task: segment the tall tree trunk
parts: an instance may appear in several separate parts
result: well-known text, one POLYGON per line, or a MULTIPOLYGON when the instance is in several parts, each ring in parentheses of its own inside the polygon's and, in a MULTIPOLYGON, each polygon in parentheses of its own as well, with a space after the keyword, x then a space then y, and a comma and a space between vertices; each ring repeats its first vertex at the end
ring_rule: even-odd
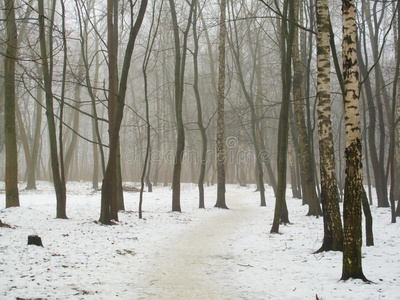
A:
MULTIPOLYGON (((305 193, 302 197, 306 197, 306 202, 309 206, 308 216, 317 216, 321 215, 321 210, 316 192, 314 167, 313 158, 310 142, 312 137, 309 137, 307 130, 304 112, 304 93, 303 86, 304 80, 303 67, 300 59, 300 55, 298 39, 298 33, 299 29, 296 27, 293 40, 293 66, 294 70, 293 79, 293 89, 295 113, 297 124, 301 154, 305 179, 305 193)), ((294 5, 295 7, 295 19, 298 19, 299 4, 300 2, 296 0, 294 5)))
POLYGON ((146 121, 146 151, 144 164, 141 179, 140 197, 139 204, 139 218, 142 219, 142 210, 145 176, 148 183, 149 193, 152 189, 151 183, 149 178, 150 168, 151 160, 150 162, 151 148, 151 133, 150 114, 148 94, 148 81, 147 70, 157 32, 159 27, 162 5, 162 3, 160 7, 160 11, 154 34, 153 33, 154 21, 156 12, 155 11, 155 1, 153 7, 152 21, 148 36, 144 59, 142 66, 143 79, 144 87, 145 103, 146 121))
MULTIPOLYGON (((35 177, 37 161, 39 143, 41 122, 42 116, 42 111, 41 113, 43 98, 43 92, 42 87, 39 86, 37 89, 37 94, 35 110, 34 114, 36 122, 34 137, 32 141, 32 147, 31 152, 29 148, 28 136, 26 133, 21 114, 17 100, 15 103, 16 113, 18 124, 20 136, 25 153, 26 163, 27 190, 36 189, 36 182, 35 177)), ((21 27, 18 33, 17 44, 16 57, 18 57, 18 49, 20 49, 21 42, 25 38, 26 34, 27 22, 23 22, 21 27)), ((27 5, 27 9, 25 13, 25 18, 29 17, 32 11, 30 5, 27 5)), ((40 69, 41 68, 37 67, 38 82, 42 82, 40 73, 40 69)))
MULTIPOLYGON (((396 129, 395 134, 395 165, 394 176, 395 180, 394 189, 393 193, 394 199, 398 201, 396 212, 396 216, 400 217, 400 125, 397 121, 400 120, 400 71, 396 79, 397 81, 397 97, 396 101, 397 107, 396 111, 396 124, 394 124, 396 129)), ((395 23, 395 28, 394 33, 397 58, 397 67, 400 63, 400 7, 397 3, 397 23, 395 23)), ((395 4, 393 2, 393 7, 395 4)))
POLYGON ((4 126, 5 134, 6 156, 6 207, 19 206, 18 177, 18 155, 16 141, 15 106, 17 100, 15 93, 15 68, 17 56, 17 30, 15 18, 15 9, 13 0, 4 0, 7 37, 7 44, 6 55, 4 59, 4 126))
MULTIPOLYGON (((117 157, 119 136, 117 136, 113 136, 115 123, 116 123, 116 110, 118 94, 118 35, 115 35, 115 31, 118 27, 118 9, 116 5, 117 0, 107 0, 107 38, 108 60, 108 108, 109 130, 109 157, 105 175, 103 180, 102 193, 102 200, 104 198, 105 202, 101 209, 106 209, 104 220, 111 219, 118 221, 117 196, 117 157), (103 191, 107 196, 103 197, 103 191)), ((118 135, 119 135, 119 127, 118 129, 118 135)))
POLYGON ((217 110, 217 134, 216 138, 217 160, 217 177, 218 181, 217 188, 217 199, 215 207, 227 209, 225 197, 225 167, 226 163, 225 142, 225 117, 224 112, 225 90, 225 52, 226 24, 226 0, 221 0, 220 3, 219 46, 219 66, 218 87, 217 110))
MULTIPOLYGON (((310 166, 313 168, 315 184, 314 182, 314 188, 316 188, 317 194, 317 199, 320 198, 320 185, 318 181, 318 173, 316 163, 316 157, 314 149, 314 141, 313 137, 316 120, 315 122, 315 118, 316 114, 311 112, 310 96, 311 84, 312 81, 311 64, 314 59, 313 51, 314 43, 314 35, 310 30, 308 33, 304 30, 301 30, 300 34, 302 43, 300 47, 302 51, 302 61, 305 66, 304 82, 305 90, 304 99, 305 97, 306 118, 308 141, 311 155, 310 159, 310 166), (306 42, 308 42, 308 46, 307 48, 306 42)), ((314 19, 315 11, 315 0, 311 0, 310 2, 308 14, 309 16, 309 28, 316 28, 316 24, 314 19)), ((300 6, 300 24, 303 24, 304 12, 304 4, 300 6)), ((318 208, 321 216, 321 210, 318 204, 318 208)), ((316 105, 316 100, 314 105, 313 103, 314 108, 316 105)))
MULTIPOLYGON (((400 71, 400 39, 395 39, 395 52, 396 63, 394 80, 393 85, 392 103, 390 125, 390 147, 389 151, 390 173, 390 195, 391 217, 391 222, 396 224, 396 209, 395 205, 396 195, 399 184, 399 177, 396 178, 396 117, 396 113, 399 109, 398 106, 396 112, 396 92, 399 93, 398 86, 399 77, 400 71)), ((394 27, 395 37, 400 36, 400 27, 394 22, 396 24, 394 27), (396 29, 399 30, 397 33, 396 29)), ((397 3, 397 15, 399 18, 400 7, 397 3)))
POLYGON ((192 0, 190 7, 190 11, 187 25, 183 35, 183 45, 180 44, 179 27, 176 12, 174 0, 169 0, 173 25, 175 52, 175 81, 174 85, 175 91, 175 105, 176 127, 177 132, 176 149, 172 185, 173 194, 172 197, 172 211, 181 211, 180 202, 180 189, 182 165, 185 143, 185 135, 183 121, 183 102, 184 80, 187 46, 188 33, 189 33, 195 0, 192 0), (181 46, 182 48, 182 55, 181 52, 181 46))
POLYGON ((278 165, 278 180, 275 207, 274 218, 271 233, 278 233, 280 221, 285 223, 289 223, 288 215, 285 196, 286 190, 287 151, 288 147, 289 118, 290 96, 291 84, 292 80, 291 71, 292 51, 294 35, 294 1, 284 0, 283 14, 280 37, 281 53, 281 68, 282 90, 282 101, 279 119, 278 140, 278 145, 277 149, 278 155, 277 161, 278 165), (288 21, 285 17, 289 14, 288 21))
POLYGON ((204 183, 206 163, 207 145, 207 139, 206 130, 203 123, 203 118, 202 107, 199 89, 199 77, 198 62, 199 42, 199 38, 197 32, 197 21, 198 17, 197 12, 198 5, 195 6, 193 21, 193 29, 194 49, 193 53, 194 75, 194 82, 193 86, 196 100, 197 112, 197 124, 201 135, 202 147, 201 157, 200 172, 198 180, 199 196, 199 208, 205 208, 204 193, 204 183))
POLYGON ((350 278, 358 278, 363 280, 367 280, 362 271, 362 258, 361 254, 362 240, 361 215, 362 190, 362 161, 361 156, 362 150, 360 126, 359 113, 359 81, 356 43, 357 39, 356 30, 356 11, 354 0, 343 0, 342 4, 343 24, 343 40, 342 44, 343 62, 343 73, 345 88, 345 116, 346 138, 346 148, 345 152, 346 162, 346 169, 345 190, 343 216, 344 214, 344 242, 342 280, 346 280, 350 278))
MULTIPOLYGON (((135 22, 134 23, 133 5, 131 2, 131 10, 130 14, 131 20, 129 37, 122 66, 121 77, 118 94, 116 99, 114 115, 112 115, 112 124, 108 124, 112 130, 110 130, 110 140, 109 157, 103 181, 102 189, 100 222, 104 224, 111 224, 111 219, 118 220, 118 214, 116 202, 113 204, 110 198, 114 196, 116 201, 116 172, 117 156, 119 137, 119 133, 123 116, 123 110, 125 103, 126 89, 132 55, 134 48, 136 39, 143 21, 147 5, 147 0, 142 0, 140 6, 135 22)), ((114 8, 112 0, 109 0, 108 11, 109 22, 112 22, 112 13, 114 8)), ((108 29, 109 36, 113 34, 113 29, 111 25, 108 29)), ((113 43, 111 36, 109 42, 113 43)), ((112 74, 115 71, 110 70, 112 74)), ((111 55, 115 52, 111 51, 111 55)))
MULTIPOLYGON (((121 141, 118 137, 118 142, 116 156, 116 167, 115 174, 116 172, 115 185, 115 199, 112 199, 112 212, 116 217, 119 211, 125 211, 124 204, 123 189, 122 185, 123 181, 122 177, 121 154, 121 141)), ((116 81, 116 93, 118 93, 118 59, 119 55, 118 51, 119 41, 118 39, 119 35, 119 28, 118 24, 119 14, 118 15, 119 9, 119 0, 114 0, 114 10, 113 33, 115 45, 114 49, 115 51, 116 63, 115 67, 116 81)))
POLYGON ((334 150, 331 120, 330 85, 330 57, 329 34, 329 23, 328 0, 317 0, 317 64, 318 72, 317 91, 318 103, 318 123, 319 141, 321 184, 321 202, 323 207, 324 229, 324 237, 322 246, 317 252, 330 250, 339 251, 343 250, 343 231, 339 206, 339 200, 336 179, 334 150))
POLYGON ((360 91, 360 96, 362 100, 363 106, 363 121, 364 119, 363 130, 362 138, 363 140, 363 147, 365 154, 365 163, 367 179, 368 187, 368 196, 370 205, 372 205, 372 192, 371 181, 369 163, 369 154, 367 142, 367 134, 368 130, 366 114, 366 109, 365 96, 362 89, 360 91))
MULTIPOLYGON (((59 155, 60 171, 61 183, 65 191, 66 189, 66 181, 64 160, 64 156, 63 133, 63 117, 65 100, 66 80, 67 62, 68 58, 67 49, 67 44, 65 24, 65 5, 64 1, 61 1, 61 7, 62 11, 61 15, 62 21, 62 30, 63 52, 63 59, 62 76, 61 91, 59 111, 59 155)), ((56 4, 54 1, 54 8, 53 12, 52 23, 54 23, 54 16, 56 4)))
MULTIPOLYGON (((101 164, 102 170, 102 176, 104 176, 105 170, 105 166, 103 148, 100 136, 98 124, 97 112, 95 100, 95 96, 93 95, 93 91, 90 84, 87 86, 91 100, 91 110, 93 116, 91 120, 93 141, 97 142, 92 144, 93 158, 93 179, 92 177, 93 185, 93 189, 98 191, 99 187, 98 185, 99 179, 99 151, 100 153, 101 164), (100 151, 96 148, 99 147, 100 151)), ((95 65, 95 77, 94 79, 95 85, 98 81, 100 65, 98 56, 96 56, 95 65)), ((84 63, 86 75, 85 78, 86 82, 90 82, 89 73, 87 62, 84 55, 84 51, 82 51, 82 55, 84 63)), ((96 53, 98 48, 98 38, 95 42, 96 46, 96 53)), ((83 40, 86 41, 86 38, 83 40)))
POLYGON ((183 154, 185 143, 185 135, 183 123, 182 108, 182 100, 184 100, 180 97, 182 89, 180 79, 181 59, 180 44, 179 31, 175 7, 175 4, 173 0, 169 0, 173 23, 174 30, 175 54, 175 80, 174 84, 175 92, 175 109, 176 125, 177 135, 176 146, 176 150, 173 173, 172 186, 172 211, 181 212, 180 199, 180 193, 181 171, 182 166, 183 154))
MULTIPOLYGON (((62 180, 57 147, 56 129, 55 124, 53 103, 52 80, 52 62, 48 63, 49 57, 51 57, 52 50, 51 45, 49 51, 46 50, 45 27, 45 18, 43 0, 38 0, 39 8, 38 12, 39 14, 40 40, 41 56, 43 75, 45 89, 47 125, 48 127, 50 147, 51 165, 54 185, 56 194, 57 204, 57 218, 67 218, 66 213, 66 190, 65 185, 62 180)), ((54 1, 52 11, 56 10, 54 1)), ((48 44, 52 45, 51 39, 48 44)))
MULTIPOLYGON (((139 219, 142 219, 142 211, 143 197, 145 181, 146 172, 147 170, 147 166, 151 167, 150 166, 150 161, 149 161, 151 141, 151 129, 149 111, 148 89, 147 68, 149 58, 151 54, 151 47, 149 43, 150 39, 151 29, 150 31, 146 50, 145 59, 142 68, 144 84, 145 101, 146 113, 146 150, 141 179, 140 197, 139 204, 139 219)), ((153 13, 154 15, 154 10, 153 13)))

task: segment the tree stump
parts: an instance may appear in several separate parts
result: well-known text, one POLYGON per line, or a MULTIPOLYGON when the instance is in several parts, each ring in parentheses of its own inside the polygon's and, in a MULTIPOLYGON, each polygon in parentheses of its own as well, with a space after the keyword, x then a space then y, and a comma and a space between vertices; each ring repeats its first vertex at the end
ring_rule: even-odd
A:
POLYGON ((42 241, 40 237, 37 235, 29 235, 28 238, 28 245, 34 245, 43 247, 42 241))
POLYGON ((0 227, 9 228, 11 228, 11 226, 5 223, 3 223, 0 219, 0 227))

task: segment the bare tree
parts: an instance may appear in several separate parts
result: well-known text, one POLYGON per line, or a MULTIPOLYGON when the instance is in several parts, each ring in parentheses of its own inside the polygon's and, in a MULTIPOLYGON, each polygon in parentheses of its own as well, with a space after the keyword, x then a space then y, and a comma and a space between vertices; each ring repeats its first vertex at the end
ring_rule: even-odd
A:
MULTIPOLYGON (((131 17, 129 39, 126 47, 118 93, 116 96, 115 111, 110 116, 109 122, 110 130, 110 137, 109 156, 102 187, 100 222, 104 224, 111 224, 111 219, 118 220, 118 215, 116 201, 117 190, 116 189, 116 174, 117 154, 119 138, 119 133, 123 116, 123 108, 124 108, 128 77, 132 55, 134 48, 136 39, 143 21, 147 5, 147 0, 142 0, 140 3, 139 13, 134 21, 134 4, 130 0, 130 8, 131 6, 130 17, 131 17), (111 199, 115 199, 114 203, 111 199)), ((108 28, 109 40, 108 45, 112 47, 109 50, 109 57, 115 55, 112 48, 114 42, 112 37, 114 33, 112 24, 112 20, 114 8, 114 4, 112 0, 108 0, 108 28)), ((116 66, 109 61, 109 68, 110 76, 116 76, 115 70, 116 66)), ((116 91, 116 88, 111 85, 109 97, 116 91)))
MULTIPOLYGON (((262 155, 260 143, 262 140, 256 137, 261 136, 260 132, 260 120, 257 113, 257 109, 255 101, 252 95, 253 93, 249 92, 249 89, 246 85, 242 68, 240 45, 238 28, 235 21, 230 31, 232 33, 228 36, 228 40, 232 54, 236 69, 239 82, 250 111, 251 132, 250 134, 252 143, 254 148, 256 159, 256 173, 257 183, 260 194, 260 206, 266 206, 265 195, 264 181, 263 176, 262 155)), ((253 60, 254 66, 253 70, 256 70, 257 59, 255 57, 253 60)), ((231 14, 233 19, 236 18, 233 5, 231 14)), ((247 32, 248 36, 252 33, 247 32)))
POLYGON ((84 7, 84 2, 80 3, 79 1, 75 0, 78 13, 81 57, 85 73, 84 77, 88 94, 89 94, 91 102, 91 110, 92 136, 94 141, 93 144, 93 159, 94 163, 93 178, 93 188, 98 189, 99 158, 101 165, 102 175, 104 178, 105 168, 105 162, 101 134, 100 135, 99 120, 96 106, 97 88, 97 84, 99 77, 100 64, 98 55, 99 47, 99 41, 100 37, 96 34, 95 37, 95 46, 94 50, 95 56, 95 72, 93 84, 92 83, 90 75, 90 64, 88 54, 89 51, 88 46, 88 26, 89 18, 91 18, 95 32, 98 33, 97 24, 97 17, 93 8, 94 1, 87 2, 88 7, 84 7), (93 11, 93 17, 89 16, 91 11, 93 11))
POLYGON ((172 211, 181 211, 180 202, 180 188, 183 156, 185 144, 185 136, 183 120, 183 100, 184 82, 187 47, 188 36, 192 20, 193 11, 196 1, 192 0, 190 4, 190 9, 187 24, 183 34, 182 44, 181 46, 179 28, 174 0, 169 0, 173 26, 175 53, 175 80, 174 84, 175 94, 175 109, 176 123, 177 137, 176 152, 174 166, 172 188, 173 192, 172 199, 172 211))
POLYGON ((15 106, 16 101, 15 90, 15 68, 17 57, 17 37, 18 39, 15 15, 15 8, 13 0, 4 0, 6 21, 7 43, 6 55, 4 61, 4 121, 6 153, 6 207, 19 206, 18 177, 18 155, 16 141, 15 106))
POLYGON ((271 233, 279 233, 279 222, 289 223, 289 221, 285 195, 286 191, 287 152, 288 146, 289 117, 290 95, 292 79, 291 71, 292 53, 294 34, 294 5, 293 1, 285 0, 283 4, 280 34, 281 60, 282 99, 281 109, 279 118, 278 141, 278 180, 276 196, 274 218, 271 233))
POLYGON ((57 218, 67 218, 66 213, 66 191, 65 182, 62 178, 57 147, 56 129, 55 126, 53 102, 52 79, 53 74, 52 47, 52 27, 54 23, 54 16, 56 4, 56 0, 53 0, 50 12, 51 14, 50 20, 49 43, 49 49, 47 49, 46 42, 45 17, 43 0, 38 0, 38 10, 40 34, 40 43, 42 67, 45 91, 47 124, 49 133, 50 151, 52 172, 57 201, 57 218))
POLYGON ((221 0, 220 3, 219 46, 219 67, 217 107, 217 135, 216 139, 217 159, 217 176, 218 180, 217 189, 217 199, 215 207, 227 209, 225 198, 225 167, 226 163, 225 142, 225 116, 224 111, 225 89, 225 58, 226 20, 226 0, 221 0))
POLYGON ((194 46, 193 55, 194 81, 193 86, 196 100, 197 112, 197 123, 201 136, 202 146, 201 159, 200 172, 198 181, 199 195, 199 208, 205 208, 204 199, 204 183, 206 164, 207 144, 207 140, 206 129, 203 122, 203 115, 201 99, 199 89, 199 69, 198 64, 199 42, 200 37, 197 32, 197 21, 199 17, 197 11, 200 6, 196 4, 193 17, 193 32, 194 46))
POLYGON ((142 66, 143 79, 144 83, 144 92, 146 112, 146 151, 142 174, 141 179, 140 198, 139 203, 139 218, 142 219, 142 210, 143 196, 145 181, 145 176, 149 182, 149 191, 151 191, 151 183, 148 175, 150 171, 150 162, 151 140, 151 134, 150 113, 149 109, 148 86, 148 76, 147 71, 153 48, 160 23, 161 11, 163 2, 161 2, 159 16, 156 24, 154 24, 155 17, 156 13, 155 8, 156 1, 154 1, 153 7, 152 20, 149 32, 144 58, 142 66))

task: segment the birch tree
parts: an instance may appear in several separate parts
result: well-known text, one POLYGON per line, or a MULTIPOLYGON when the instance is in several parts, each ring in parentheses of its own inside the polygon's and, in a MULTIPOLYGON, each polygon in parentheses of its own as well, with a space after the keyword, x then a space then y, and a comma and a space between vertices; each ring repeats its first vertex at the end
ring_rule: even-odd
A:
POLYGON ((361 207, 363 191, 362 182, 362 158, 361 160, 362 149, 359 110, 359 93, 360 89, 356 45, 357 38, 356 31, 356 11, 354 0, 342 0, 343 33, 342 49, 343 61, 343 76, 345 88, 345 118, 346 140, 345 158, 346 160, 344 206, 343 216, 344 216, 344 245, 343 259, 342 280, 346 280, 350 278, 358 278, 365 281, 367 280, 362 271, 362 258, 361 254, 362 240, 361 213, 361 207))
POLYGON ((320 154, 321 192, 321 202, 323 207, 324 227, 324 235, 323 244, 318 251, 343 250, 343 232, 339 206, 339 200, 336 180, 335 163, 331 117, 330 88, 330 56, 329 33, 329 21, 328 0, 317 0, 317 60, 318 76, 317 80, 318 116, 319 148, 320 154))

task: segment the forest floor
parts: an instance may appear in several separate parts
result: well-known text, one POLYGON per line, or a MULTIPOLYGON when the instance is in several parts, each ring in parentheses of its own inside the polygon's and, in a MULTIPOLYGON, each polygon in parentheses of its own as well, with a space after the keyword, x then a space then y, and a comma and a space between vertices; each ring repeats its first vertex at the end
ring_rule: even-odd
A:
MULTIPOLYGON (((196 184, 183 184, 181 193, 182 213, 171 213, 171 190, 167 187, 155 187, 154 192, 144 194, 144 218, 139 221, 137 211, 139 194, 130 192, 124 193, 126 211, 119 214, 120 221, 115 226, 105 226, 98 223, 100 200, 100 193, 92 190, 88 182, 73 182, 68 184, 67 213, 69 220, 55 219, 55 197, 51 184, 39 181, 38 191, 22 191, 20 197, 21 207, 5 209, 4 194, 0 195, 0 220, 12 227, 0 227, 0 299, 219 299, 316 299, 316 295, 321 299, 400 299, 400 224, 390 224, 390 209, 373 206, 375 247, 363 247, 363 273, 374 283, 366 284, 359 280, 340 281, 342 254, 335 252, 313 254, 321 245, 323 234, 322 218, 306 217, 308 207, 301 205, 301 200, 292 198, 288 189, 287 198, 291 224, 280 228, 281 234, 269 234, 273 216, 274 198, 271 188, 266 191, 267 207, 259 207, 259 194, 254 192, 254 185, 246 188, 228 184, 226 197, 229 210, 214 209, 216 186, 206 187, 206 209, 197 209, 198 194, 196 184), (42 239, 44 247, 27 246, 27 235, 38 234, 42 239)), ((0 189, 4 189, 4 183, 0 182, 0 189)))

